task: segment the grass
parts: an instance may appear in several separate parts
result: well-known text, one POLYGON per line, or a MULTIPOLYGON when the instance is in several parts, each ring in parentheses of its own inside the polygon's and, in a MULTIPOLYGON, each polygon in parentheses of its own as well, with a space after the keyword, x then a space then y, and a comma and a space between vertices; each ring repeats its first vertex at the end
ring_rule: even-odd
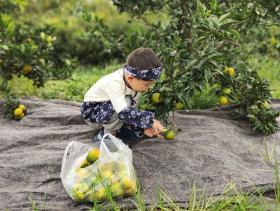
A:
POLYGON ((274 59, 268 56, 260 55, 256 54, 251 57, 248 62, 252 67, 252 68, 258 72, 261 77, 269 81, 271 86, 271 93, 273 98, 280 98, 280 61, 276 59, 274 59))

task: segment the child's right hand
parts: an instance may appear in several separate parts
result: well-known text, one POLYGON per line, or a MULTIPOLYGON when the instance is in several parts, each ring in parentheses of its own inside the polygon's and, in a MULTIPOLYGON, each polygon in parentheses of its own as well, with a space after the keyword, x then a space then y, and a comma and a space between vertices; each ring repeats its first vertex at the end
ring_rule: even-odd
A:
POLYGON ((148 128, 144 129, 144 134, 148 136, 149 137, 157 136, 159 137, 163 137, 159 134, 163 131, 164 128, 160 122, 161 121, 159 121, 155 119, 153 120, 153 124, 151 128, 148 128))
POLYGON ((159 137, 163 137, 159 134, 162 132, 164 128, 161 123, 161 122, 155 119, 154 119, 152 128, 154 129, 154 135, 159 137))

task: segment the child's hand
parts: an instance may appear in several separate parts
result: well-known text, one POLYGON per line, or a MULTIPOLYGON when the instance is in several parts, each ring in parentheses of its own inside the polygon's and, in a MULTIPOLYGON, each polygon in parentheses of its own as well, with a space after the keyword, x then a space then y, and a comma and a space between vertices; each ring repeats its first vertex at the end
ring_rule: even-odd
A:
POLYGON ((155 119, 154 120, 152 128, 154 129, 154 135, 159 137, 163 137, 159 134, 163 131, 164 128, 161 123, 161 122, 155 119))

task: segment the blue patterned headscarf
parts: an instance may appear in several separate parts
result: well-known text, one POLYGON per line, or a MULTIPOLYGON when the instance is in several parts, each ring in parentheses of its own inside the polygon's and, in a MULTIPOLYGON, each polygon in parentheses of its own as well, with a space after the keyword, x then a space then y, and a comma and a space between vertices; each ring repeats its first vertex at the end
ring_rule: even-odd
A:
POLYGON ((156 80, 160 77, 162 70, 162 65, 158 67, 152 69, 146 70, 138 70, 132 67, 127 64, 125 64, 123 68, 124 72, 138 79, 145 80, 156 80))

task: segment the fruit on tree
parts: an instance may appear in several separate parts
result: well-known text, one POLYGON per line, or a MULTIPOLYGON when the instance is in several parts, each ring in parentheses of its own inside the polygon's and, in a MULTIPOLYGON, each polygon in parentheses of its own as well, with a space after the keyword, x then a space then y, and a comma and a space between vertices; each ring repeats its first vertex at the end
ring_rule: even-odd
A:
POLYGON ((158 104, 162 102, 162 98, 160 93, 158 92, 154 93, 151 95, 151 102, 154 104, 158 104))
POLYGON ((220 105, 225 106, 223 105, 228 105, 229 103, 229 101, 227 97, 225 96, 220 96, 218 101, 220 105))

